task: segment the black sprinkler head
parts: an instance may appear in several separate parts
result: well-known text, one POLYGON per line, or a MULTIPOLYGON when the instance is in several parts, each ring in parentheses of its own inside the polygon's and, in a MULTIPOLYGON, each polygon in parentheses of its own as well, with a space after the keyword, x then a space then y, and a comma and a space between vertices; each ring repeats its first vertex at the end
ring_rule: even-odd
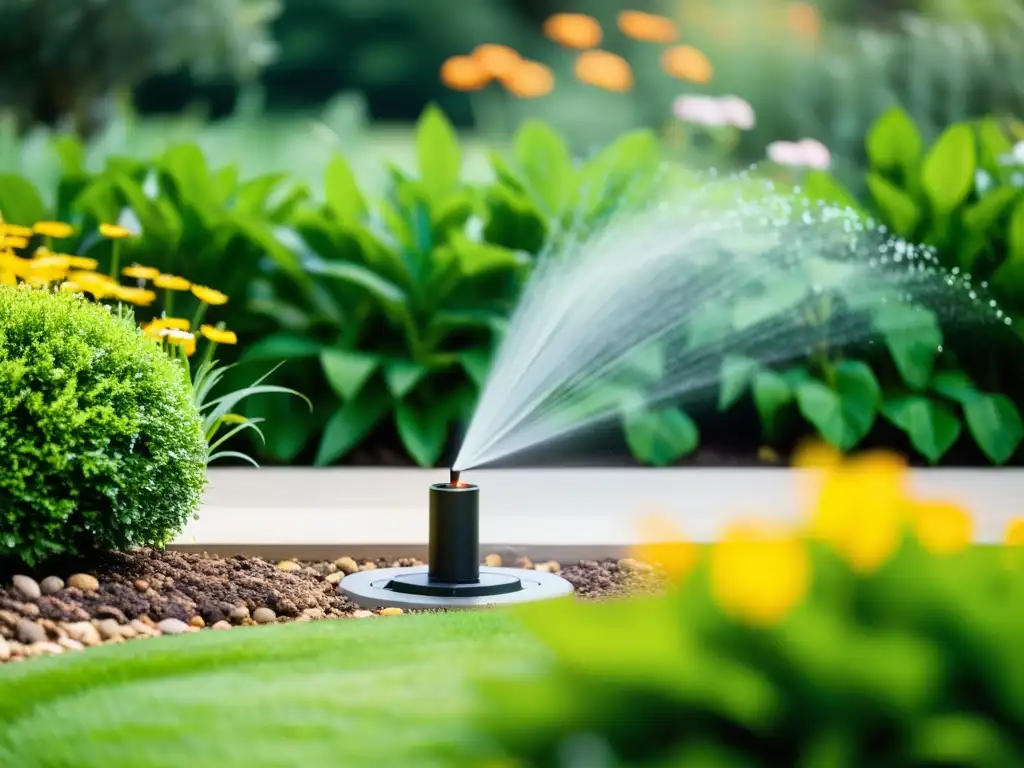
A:
POLYGON ((460 481, 460 473, 452 470, 449 482, 431 485, 429 491, 429 543, 428 566, 384 569, 357 572, 345 577, 339 585, 339 591, 354 602, 364 607, 398 607, 411 609, 472 608, 501 604, 527 602, 570 595, 574 589, 569 582, 555 574, 526 569, 481 567, 479 533, 479 487, 460 481))

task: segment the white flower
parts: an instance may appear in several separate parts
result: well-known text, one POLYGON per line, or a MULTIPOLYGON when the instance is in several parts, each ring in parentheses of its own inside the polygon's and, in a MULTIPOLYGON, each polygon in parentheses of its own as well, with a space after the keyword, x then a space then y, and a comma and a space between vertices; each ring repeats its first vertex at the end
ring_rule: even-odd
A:
POLYGON ((779 165, 794 167, 803 167, 824 170, 831 165, 831 153, 825 145, 815 139, 804 139, 798 142, 775 141, 768 145, 766 152, 768 159, 779 165))
POLYGON ((737 96, 716 97, 697 95, 684 95, 677 98, 673 105, 673 112, 678 119, 692 123, 712 127, 731 126, 744 130, 753 128, 755 121, 754 111, 749 103, 737 96))
POLYGON ((749 130, 753 129, 756 123, 755 113, 752 106, 745 100, 737 96, 729 95, 720 100, 721 107, 730 123, 741 130, 749 130))

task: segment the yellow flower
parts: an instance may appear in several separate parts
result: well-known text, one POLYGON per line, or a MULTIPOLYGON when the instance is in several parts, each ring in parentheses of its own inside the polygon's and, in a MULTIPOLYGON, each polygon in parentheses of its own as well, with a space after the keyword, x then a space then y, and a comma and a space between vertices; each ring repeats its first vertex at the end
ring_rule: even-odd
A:
POLYGON ((59 269, 66 270, 70 268, 71 264, 71 257, 64 255, 53 254, 49 255, 38 256, 30 262, 32 269, 59 269))
POLYGON ((75 230, 72 226, 64 222, 50 221, 42 221, 34 223, 33 230, 38 234, 59 239, 67 238, 73 235, 75 230))
POLYGON ((104 237, 111 239, 122 239, 132 237, 134 233, 130 230, 119 225, 113 224, 101 224, 99 227, 99 233, 104 237))
POLYGON ((53 267, 47 268, 33 268, 24 278, 36 285, 44 285, 55 282, 62 281, 66 274, 66 270, 61 268, 53 267))
POLYGON ((191 289, 192 293, 201 301, 210 305, 222 305, 228 302, 228 296, 219 291, 208 287, 192 284, 191 289))
POLYGON ((17 277, 26 278, 32 273, 31 260, 15 256, 11 254, 3 255, 3 264, 5 269, 17 277))
POLYGON ((98 273, 90 271, 72 271, 67 274, 67 279, 72 282, 79 284, 84 291, 92 295, 94 298, 99 299, 113 295, 118 286, 108 276, 98 273))
POLYGON ((4 224, 0 229, 3 235, 23 239, 30 239, 33 235, 33 230, 32 228, 11 224, 4 224))
POLYGON ((190 331, 190 321, 184 318, 168 317, 162 317, 152 320, 152 324, 159 329, 170 329, 182 331, 190 331))
POLYGON ((721 540, 712 547, 710 573, 712 594, 723 610, 739 620, 758 626, 771 625, 781 620, 803 599, 809 588, 811 570, 809 557, 805 544, 794 532, 757 522, 734 524, 728 527, 721 540))
POLYGON ((17 285, 17 280, 16 276, 13 272, 4 270, 5 271, 0 271, 0 285, 14 286, 17 285))
POLYGON ((1024 545, 1024 518, 1019 517, 1011 519, 1007 525, 1004 535, 1004 544, 1014 547, 1024 545))
POLYGON ((29 239, 23 236, 11 235, 5 235, 1 243, 3 247, 11 249, 22 249, 28 246, 29 239))
POLYGON ((699 548, 692 542, 687 540, 681 531, 664 518, 659 516, 651 516, 642 520, 640 524, 642 543, 635 547, 632 556, 640 561, 659 566, 666 572, 672 581, 678 583, 684 580, 697 565, 699 558, 699 548))
POLYGON ((122 286, 118 285, 112 289, 113 296, 119 300, 124 301, 140 306, 149 306, 158 298, 156 293, 148 289, 122 286))
POLYGON ((562 46, 575 49, 586 49, 596 47, 602 40, 602 29, 597 20, 584 14, 574 13, 557 13, 546 19, 543 25, 543 31, 546 36, 562 46))
POLYGON ((125 268, 121 271, 123 276, 135 279, 144 280, 154 280, 161 274, 157 269, 136 264, 125 268))
POLYGON ((196 351, 196 340, 194 335, 190 332, 173 329, 162 329, 161 334, 167 341, 173 345, 183 347, 187 356, 191 356, 196 351))
POLYGON ((66 293, 83 293, 83 288, 79 284, 71 281, 64 281, 60 286, 60 291, 66 293))
POLYGON ((617 19, 619 28, 625 36, 638 41, 658 43, 670 43, 675 41, 678 36, 677 26, 674 21, 666 17, 644 12, 632 10, 627 10, 619 13, 617 19))
POLYGON ((191 282, 182 277, 168 274, 158 274, 153 280, 155 286, 162 289, 177 291, 187 291, 191 286, 191 282))
POLYGON ((200 329, 202 335, 214 343, 221 344, 233 345, 237 343, 237 335, 232 331, 220 329, 213 326, 203 324, 200 329))
POLYGON ((666 73, 675 78, 706 85, 713 77, 713 68, 710 62, 702 52, 692 46, 686 45, 676 45, 667 49, 662 53, 660 61, 662 67, 666 73))
POLYGON ((157 325, 156 321, 152 321, 142 325, 141 328, 142 332, 147 336, 155 340, 159 341, 163 340, 162 328, 157 325))
POLYGON ((98 265, 98 261, 92 258, 79 256, 68 256, 70 268, 91 271, 96 269, 98 265))
POLYGON ((973 536, 973 521, 968 512, 956 504, 941 501, 923 502, 914 501, 909 505, 912 525, 916 537, 929 552, 939 555, 951 554, 961 551, 971 544, 973 536))

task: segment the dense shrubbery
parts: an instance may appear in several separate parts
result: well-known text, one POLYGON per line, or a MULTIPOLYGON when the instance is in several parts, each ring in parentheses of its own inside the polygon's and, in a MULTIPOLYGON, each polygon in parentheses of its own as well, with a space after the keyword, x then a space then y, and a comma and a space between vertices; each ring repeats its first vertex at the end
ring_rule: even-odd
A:
MULTIPOLYGON (((1009 766, 1024 763, 1024 676, 1016 659, 1024 612, 1024 561, 1018 549, 971 549, 971 517, 952 504, 910 498, 898 462, 886 456, 866 455, 828 472, 809 522, 796 530, 753 522, 733 525, 707 552, 680 540, 649 544, 640 555, 662 563, 677 584, 667 595, 599 604, 537 604, 521 614, 552 654, 538 669, 487 681, 481 715, 483 729, 504 754, 493 765, 514 766, 798 766, 1009 766)), ((1011 544, 1020 545, 1022 529, 1018 523, 1009 530, 1011 544)))
MULTIPOLYGON (((224 377, 235 384, 249 363, 291 361, 274 379, 308 393, 314 411, 287 397, 247 401, 245 415, 268 420, 266 446, 254 446, 262 460, 332 464, 365 445, 401 445, 405 453, 424 466, 437 462, 470 413, 512 306, 534 263, 565 237, 600 225, 612 212, 643 202, 676 168, 664 165, 654 135, 642 132, 625 135, 583 164, 576 163, 561 136, 540 122, 529 122, 516 134, 510 154, 492 156, 493 180, 469 184, 461 172, 462 147, 444 116, 429 109, 417 131, 418 173, 389 170, 389 183, 382 198, 368 197, 341 156, 326 168, 323 190, 312 190, 281 173, 241 181, 235 167, 211 168, 196 147, 182 144, 149 161, 112 159, 101 172, 87 172, 74 142, 58 145, 65 170, 55 195, 54 215, 75 222, 81 234, 60 244, 64 251, 96 255, 105 269, 110 257, 96 237, 98 223, 124 220, 141 229, 141 236, 125 242, 120 263, 139 262, 224 288, 234 299, 221 316, 238 334, 244 354, 224 360, 243 363, 224 377)), ((896 428, 927 461, 940 461, 966 430, 991 462, 1011 461, 1024 433, 1015 404, 997 392, 1011 391, 1015 378, 989 378, 986 369, 956 355, 956 342, 929 312, 917 311, 913 323, 881 318, 875 325, 883 342, 854 359, 833 349, 785 370, 765 370, 745 359, 722 359, 721 410, 751 402, 760 417, 766 439, 785 447, 810 426, 845 451, 880 432, 883 440, 901 439, 885 431, 896 428)), ((691 416, 673 409, 627 425, 627 442, 643 462, 672 463, 696 449, 700 433, 691 416)), ((20 176, 0 176, 0 210, 8 221, 31 224, 48 212, 37 191, 20 176)), ((806 178, 813 195, 845 195, 821 173, 806 178)), ((787 291, 768 310, 791 313, 803 294, 787 291)), ((944 157, 936 174, 960 173, 959 164, 944 157)), ((743 421, 752 441, 757 429, 743 421)))
POLYGON ((0 486, 0 558, 20 558, 30 563, 52 556, 77 553, 94 547, 118 549, 136 545, 160 545, 176 534, 197 509, 205 483, 207 445, 185 371, 140 332, 130 316, 70 294, 0 285, 0 486))

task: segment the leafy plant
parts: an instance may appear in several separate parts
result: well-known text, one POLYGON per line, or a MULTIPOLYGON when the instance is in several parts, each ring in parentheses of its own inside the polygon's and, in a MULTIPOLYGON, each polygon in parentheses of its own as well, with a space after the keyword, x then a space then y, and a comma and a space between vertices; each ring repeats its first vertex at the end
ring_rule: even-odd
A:
POLYGON ((481 680, 478 724, 488 758, 512 766, 608 765, 619 766, 862 765, 1013 765, 1024 759, 1024 679, 1014 664, 1024 591, 1019 521, 1008 529, 1013 548, 972 549, 970 514, 947 502, 911 498, 898 461, 885 455, 866 455, 820 475, 821 493, 813 512, 794 529, 755 521, 731 525, 714 545, 702 549, 680 537, 641 545, 636 556, 659 564, 672 586, 666 594, 594 604, 536 604, 519 615, 550 652, 542 664, 481 680))
POLYGON ((162 545, 176 534, 197 510, 204 487, 207 451, 198 410, 190 398, 188 380, 179 367, 138 331, 129 312, 110 309, 77 296, 38 289, 0 285, 0 449, 5 457, 0 473, 0 555, 33 564, 53 556, 79 553, 95 547, 117 549, 140 545, 162 545))

